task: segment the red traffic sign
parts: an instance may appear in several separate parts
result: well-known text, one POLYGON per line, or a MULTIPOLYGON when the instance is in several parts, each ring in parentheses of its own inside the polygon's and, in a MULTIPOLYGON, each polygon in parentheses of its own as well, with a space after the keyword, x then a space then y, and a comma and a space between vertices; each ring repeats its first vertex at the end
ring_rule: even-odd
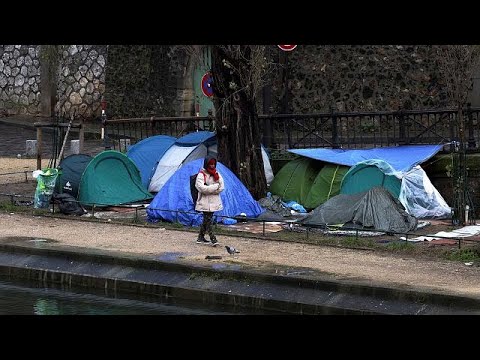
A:
POLYGON ((201 86, 202 92, 205 96, 209 97, 213 96, 213 90, 212 86, 213 78, 210 72, 206 72, 203 76, 201 80, 201 86))
POLYGON ((294 50, 297 46, 298 45, 278 45, 279 48, 284 51, 290 51, 294 50))

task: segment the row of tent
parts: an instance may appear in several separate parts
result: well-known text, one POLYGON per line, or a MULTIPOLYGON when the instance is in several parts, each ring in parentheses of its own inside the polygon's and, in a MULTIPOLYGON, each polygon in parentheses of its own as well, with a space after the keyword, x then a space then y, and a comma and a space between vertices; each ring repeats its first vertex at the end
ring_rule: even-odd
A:
MULTIPOLYGON (((58 180, 63 191, 72 194, 83 206, 107 206, 140 202, 150 202, 147 212, 150 221, 165 220, 190 225, 199 225, 202 216, 194 211, 188 179, 202 167, 204 156, 217 154, 215 133, 202 131, 188 134, 178 139, 163 134, 147 138, 129 148, 126 154, 115 151, 104 151, 93 158, 87 155, 71 155, 60 162, 62 173, 58 180)), ((309 209, 315 209, 336 196, 361 193, 379 185, 385 189, 403 204, 408 213, 418 218, 435 217, 446 217, 450 215, 450 208, 432 184, 419 164, 427 160, 438 152, 442 146, 419 145, 361 150, 313 149, 289 150, 301 157, 288 163, 274 176, 266 151, 262 146, 265 174, 271 193, 279 196, 285 201, 295 201, 309 209)), ((249 218, 255 218, 265 211, 252 197, 240 180, 227 168, 219 163, 219 169, 225 178, 226 190, 221 194, 225 209, 217 215, 217 222, 245 213, 249 218)))
MULTIPOLYGON (((194 160, 217 155, 217 146, 215 133, 206 131, 201 131, 188 134, 178 139, 165 135, 158 135, 147 138, 130 147, 125 155, 116 151, 103 151, 94 158, 84 154, 72 155, 62 160, 59 165, 62 169, 61 186, 68 193, 78 198, 82 204, 96 204, 113 205, 145 200, 145 193, 158 193, 176 171, 184 165, 194 160), (126 190, 121 192, 119 187, 126 190), (129 197, 123 192, 130 193, 129 197), (136 176, 138 171, 140 179, 136 176), (106 189, 107 185, 111 190, 106 189)), ((273 173, 266 150, 262 146, 262 154, 266 179, 269 185, 273 179, 273 173)))
MULTIPOLYGON (((189 188, 189 181, 182 178, 198 173, 202 166, 204 157, 208 155, 216 155, 217 149, 215 133, 202 131, 188 134, 178 139, 165 135, 154 136, 143 140, 129 148, 126 154, 116 151, 103 151, 93 158, 85 154, 72 155, 63 159, 59 165, 62 171, 58 179, 57 189, 74 197, 84 206, 109 206, 142 202, 150 202, 147 212, 150 220, 154 221, 159 218, 166 220, 179 221, 187 225, 197 225, 202 221, 194 210, 189 188), (178 218, 178 212, 172 211, 168 212, 171 208, 187 214, 178 218)), ((255 218, 264 211, 253 198, 238 178, 227 168, 219 164, 227 189, 221 194, 224 204, 224 209, 220 215, 219 220, 244 213, 249 217, 255 218)), ((267 184, 273 180, 273 172, 265 149, 261 147, 267 184)))
MULTIPOLYGON (((204 159, 196 159, 184 164, 169 178, 156 195, 151 194, 142 183, 140 173, 135 164, 125 155, 117 151, 108 150, 101 153, 93 158, 87 155, 72 155, 64 159, 60 164, 63 173, 57 178, 58 186, 62 188, 62 192, 72 195, 84 206, 109 206, 150 201, 147 211, 149 221, 155 222, 161 219, 166 221, 177 222, 191 226, 198 226, 202 221, 201 214, 195 212, 193 200, 190 191, 190 176, 198 172, 203 165, 204 159)), ((225 184, 225 190, 220 194, 225 207, 221 212, 217 212, 218 221, 225 221, 242 213, 251 218, 256 218, 264 211, 235 174, 219 162, 216 166, 222 174, 225 184)))

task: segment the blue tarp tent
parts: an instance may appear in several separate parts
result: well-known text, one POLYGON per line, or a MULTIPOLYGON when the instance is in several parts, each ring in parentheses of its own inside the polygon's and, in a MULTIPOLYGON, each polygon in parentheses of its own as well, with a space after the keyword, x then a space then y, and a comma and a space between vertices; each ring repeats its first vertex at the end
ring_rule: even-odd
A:
MULTIPOLYGON (((178 222, 184 225, 191 226, 199 226, 202 222, 202 213, 195 212, 190 187, 190 176, 199 172, 203 166, 204 158, 188 162, 173 174, 158 193, 147 208, 147 212, 148 220, 152 222, 163 220, 173 222, 178 222), (180 212, 170 211, 165 210, 177 210, 180 212)), ((242 213, 246 214, 248 218, 255 218, 265 211, 253 198, 247 189, 232 171, 219 162, 216 167, 224 179, 225 189, 221 194, 224 209, 215 213, 219 217, 214 217, 216 222, 222 222, 224 216, 238 216, 242 213)))
POLYGON ((196 131, 198 132, 193 132, 185 135, 178 139, 175 143, 175 145, 188 147, 197 145, 203 143, 207 147, 215 143, 216 143, 215 134, 214 132, 206 131, 196 131))
POLYGON ((354 166, 363 161, 372 159, 385 161, 396 171, 400 171, 405 172, 410 170, 416 165, 420 164, 432 157, 443 148, 444 144, 440 145, 406 145, 391 147, 364 149, 352 149, 348 150, 338 149, 325 149, 321 148, 311 149, 290 149, 289 152, 299 155, 314 159, 346 166, 354 166))
POLYGON ((175 142, 177 138, 166 135, 158 135, 146 138, 130 147, 126 154, 128 158, 134 162, 140 172, 142 183, 144 187, 148 189, 149 184, 159 161, 165 153, 175 142))

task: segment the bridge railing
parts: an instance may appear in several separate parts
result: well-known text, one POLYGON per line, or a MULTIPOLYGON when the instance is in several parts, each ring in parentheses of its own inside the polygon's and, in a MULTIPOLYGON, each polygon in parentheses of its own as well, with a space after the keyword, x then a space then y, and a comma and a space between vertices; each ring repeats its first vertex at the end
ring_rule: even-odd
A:
MULTIPOLYGON (((358 148, 381 147, 408 144, 435 144, 460 140, 458 132, 459 127, 457 110, 452 109, 441 109, 437 110, 421 110, 370 112, 337 112, 302 114, 263 114, 258 116, 263 142, 267 148, 280 151, 292 148, 358 148)), ((119 139, 129 139, 129 143, 133 144, 150 136, 162 134, 178 137, 195 130, 215 131, 215 117, 210 115, 205 117, 159 117, 106 120, 106 136, 112 141, 113 147, 121 150, 119 139)), ((478 151, 480 140, 479 126, 480 108, 467 107, 464 111, 464 128, 469 150, 478 151)))

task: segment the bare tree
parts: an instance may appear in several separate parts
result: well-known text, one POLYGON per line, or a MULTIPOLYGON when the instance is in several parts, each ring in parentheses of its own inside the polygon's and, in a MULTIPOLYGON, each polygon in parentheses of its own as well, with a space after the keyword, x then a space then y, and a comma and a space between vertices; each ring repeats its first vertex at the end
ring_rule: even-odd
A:
POLYGON ((258 199, 264 197, 266 193, 266 182, 261 151, 261 136, 256 104, 257 97, 264 84, 264 79, 267 72, 271 67, 265 56, 265 46, 253 45, 217 45, 212 47, 213 100, 216 112, 216 124, 219 160, 232 170, 246 186, 254 198, 258 199))
POLYGON ((449 104, 457 110, 456 125, 458 137, 458 142, 455 146, 453 169, 454 193, 454 221, 461 223, 465 223, 465 210, 469 204, 469 198, 467 182, 466 150, 465 119, 466 121, 464 110, 467 104, 467 99, 473 87, 473 77, 476 71, 478 71, 480 62, 480 47, 477 45, 443 45, 436 47, 436 63, 444 85, 445 90, 448 96, 449 104))

